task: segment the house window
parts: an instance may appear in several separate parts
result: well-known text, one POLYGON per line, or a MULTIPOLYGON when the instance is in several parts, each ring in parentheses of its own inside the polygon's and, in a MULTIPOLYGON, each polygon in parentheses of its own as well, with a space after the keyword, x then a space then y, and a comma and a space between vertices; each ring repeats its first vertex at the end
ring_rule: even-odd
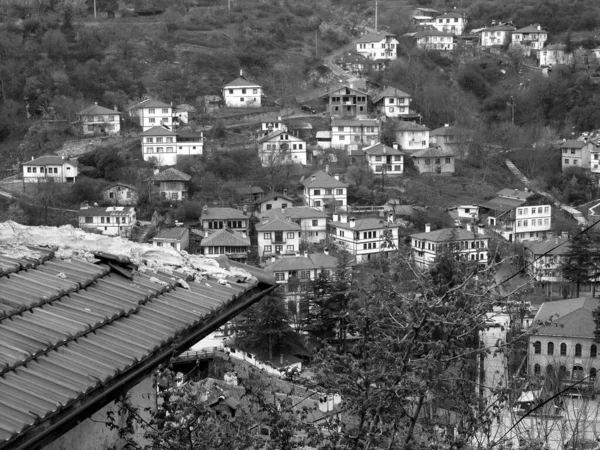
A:
POLYGON ((332 189, 326 189, 325 191, 325 195, 332 195, 332 189))
POLYGON ((242 96, 240 99, 240 102, 244 102, 244 98, 242 96))
POLYGON ((451 163, 451 159, 452 158, 448 157, 446 158, 445 159, 445 164, 449 164, 451 163))
POLYGON ((287 245, 286 250, 289 251, 294 251, 294 245, 287 245))
POLYGON ((85 223, 88 224, 94 223, 93 222, 93 217, 88 217, 87 215, 85 218, 85 223))
POLYGON ((596 380, 597 374, 597 370, 595 368, 591 368, 589 377, 591 381, 592 381, 596 380))
POLYGON ((534 374, 536 375, 540 375, 541 371, 541 368, 539 364, 535 364, 534 367, 534 374))
POLYGON ((162 110, 162 114, 168 114, 168 109, 164 108, 162 110))
POLYGON ((554 344, 553 342, 549 342, 547 345, 547 354, 549 355, 553 355, 554 353, 554 344))
POLYGON ((431 159, 427 158, 425 160, 425 165, 430 165, 430 160, 431 159))
POLYGON ((569 164, 569 159, 564 159, 564 163, 567 164, 569 164))
POLYGON ((272 247, 271 245, 268 245, 264 246, 264 252, 267 253, 271 253, 272 251, 272 247))
POLYGON ((401 166, 399 165, 395 165, 393 170, 397 172, 400 172, 401 170, 401 166))
POLYGON ((264 239, 269 239, 270 241, 271 237, 271 233, 269 232, 265 232, 264 235, 264 239))
POLYGON ((536 341, 534 344, 534 353, 537 354, 541 354, 541 343, 540 341, 536 341))
POLYGON ((336 189, 336 195, 343 195, 343 189, 336 189))
POLYGON ((155 123, 155 119, 153 118, 149 118, 148 121, 149 119, 149 123, 153 124, 155 123))
POLYGON ((575 349, 575 356, 577 357, 581 357, 582 353, 582 348, 581 344, 576 344, 575 349))
POLYGON ((312 222, 312 226, 318 226, 318 219, 313 219, 312 222))
POLYGON ((300 278, 303 279, 310 279, 310 271, 306 270, 304 271, 300 271, 300 278))
POLYGON ((315 207, 321 207, 321 201, 315 201, 314 204, 315 207))
POLYGON ((155 114, 155 109, 151 108, 149 110, 149 114, 155 114))
POLYGON ((285 281, 285 273, 283 272, 276 272, 275 275, 275 280, 278 281, 285 281))
POLYGON ((146 137, 146 142, 149 143, 153 143, 153 139, 152 137, 148 137, 147 139, 146 137))
POLYGON ((28 173, 32 173, 32 168, 30 167, 28 167, 27 170, 28 173))
POLYGON ((258 89, 253 89, 253 94, 257 94, 258 93, 258 89))
POLYGON ((320 190, 316 189, 315 189, 313 194, 316 195, 321 195, 320 190))
POLYGON ((233 94, 234 92, 234 90, 233 89, 229 89, 229 94, 233 94))
POLYGON ((590 357, 592 358, 596 358, 597 356, 597 346, 594 344, 592 344, 590 348, 590 357))
POLYGON ((376 156, 375 158, 376 162, 378 162, 382 161, 382 156, 376 156))
POLYGON ((242 89, 242 94, 246 94, 246 89, 242 89))
POLYGON ((561 343, 560 348, 560 355, 562 356, 566 356, 567 354, 567 344, 565 343, 561 343))
POLYGON ((286 235, 287 239, 293 239, 294 237, 294 233, 292 232, 288 232, 286 235))
POLYGON ((283 246, 281 245, 276 245, 275 248, 275 252, 277 253, 281 253, 283 246))

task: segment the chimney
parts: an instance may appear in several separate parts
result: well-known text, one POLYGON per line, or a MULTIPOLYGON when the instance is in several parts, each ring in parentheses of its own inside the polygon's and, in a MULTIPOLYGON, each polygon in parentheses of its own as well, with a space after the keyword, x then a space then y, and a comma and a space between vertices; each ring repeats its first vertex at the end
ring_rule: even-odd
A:
POLYGON ((375 141, 373 140, 371 140, 370 143, 371 146, 375 145, 375 141))
POLYGON ((356 224, 356 219, 355 217, 351 217, 349 221, 350 227, 350 228, 354 228, 356 224))
POLYGON ((338 180, 339 182, 340 176, 339 174, 338 174, 334 174, 334 179, 338 180))
POLYGON ((116 105, 115 104, 113 108, 115 112, 118 112, 118 109, 116 105))
POLYGON ((281 210, 281 214, 284 215, 285 215, 286 211, 284 207, 282 207, 281 210))
POLYGON ((329 255, 329 251, 328 247, 325 247, 323 250, 325 255, 329 255))
POLYGON ((243 77, 243 69, 240 69, 240 77, 243 77))
POLYGON ((203 207, 202 211, 204 215, 207 211, 208 209, 208 206, 205 204, 203 207))
POLYGON ((265 217, 262 218, 261 223, 263 225, 267 224, 269 220, 269 218, 265 216, 265 217))
POLYGON ((304 257, 307 258, 308 258, 308 252, 306 249, 304 252, 304 257))
POLYGON ((339 214, 339 222, 342 223, 346 223, 348 222, 348 218, 347 214, 339 214))
POLYGON ((153 169, 153 174, 155 174, 155 175, 159 173, 160 172, 159 168, 155 166, 153 169))
POLYGON ((325 168, 325 172, 328 174, 330 174, 329 165, 326 165, 325 168))
POLYGON ((397 150, 398 150, 398 144, 397 142, 393 142, 392 147, 397 150))
POLYGON ((528 192, 528 188, 526 186, 524 189, 525 192, 528 192))
POLYGON ((483 224, 479 223, 477 225, 477 233, 480 234, 484 234, 485 232, 485 230, 483 224))
POLYGON ((286 214, 285 219, 287 222, 291 222, 291 216, 287 215, 286 214))
POLYGON ((245 240, 247 238, 247 234, 246 231, 244 231, 242 232, 242 236, 245 240))
POLYGON ((282 353, 280 353, 280 365, 283 365, 284 363, 284 358, 282 353))
POLYGON ((311 181, 315 181, 316 177, 315 175, 311 175, 311 181))
POLYGON ((288 190, 287 189, 283 189, 283 195, 287 197, 288 190))
POLYGON ((430 223, 426 223, 425 226, 425 232, 427 233, 431 232, 431 225, 430 223))
POLYGON ((394 221, 394 215, 393 211, 389 211, 388 213, 388 217, 387 219, 389 223, 393 223, 394 221))
POLYGON ((277 119, 280 123, 282 121, 282 117, 280 116, 278 116, 277 119))
POLYGON ((248 215, 247 206, 248 205, 243 205, 243 207, 242 211, 243 215, 246 215, 244 216, 248 215))
POLYGON ((32 162, 34 159, 33 155, 31 158, 32 162))
POLYGON ((272 257, 271 255, 270 262, 271 264, 275 263, 276 259, 277 258, 273 255, 272 257))

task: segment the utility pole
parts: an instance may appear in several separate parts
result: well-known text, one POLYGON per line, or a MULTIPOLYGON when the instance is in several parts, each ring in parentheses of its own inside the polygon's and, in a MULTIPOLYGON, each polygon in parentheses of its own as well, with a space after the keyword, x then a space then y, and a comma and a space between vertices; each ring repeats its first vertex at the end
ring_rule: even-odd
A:
POLYGON ((375 0, 375 30, 377 33, 378 29, 378 0, 375 0))
POLYGON ((514 124, 514 109, 515 105, 514 98, 511 94, 510 100, 511 98, 511 120, 513 126, 514 124))
POLYGON ((318 30, 319 29, 315 30, 315 58, 318 58, 318 30))
POLYGON ((96 0, 94 0, 94 18, 98 17, 97 16, 96 0))
POLYGON ((228 10, 230 13, 231 9, 231 0, 228 0, 228 10))

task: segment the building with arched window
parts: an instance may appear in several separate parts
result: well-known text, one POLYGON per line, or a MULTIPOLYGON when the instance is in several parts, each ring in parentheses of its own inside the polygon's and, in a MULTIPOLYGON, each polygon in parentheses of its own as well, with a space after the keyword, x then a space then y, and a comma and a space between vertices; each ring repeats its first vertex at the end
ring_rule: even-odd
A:
POLYGON ((558 376, 561 386, 565 388, 576 383, 579 395, 582 391, 591 393, 596 383, 597 372, 600 367, 600 358, 598 358, 598 345, 594 340, 594 332, 596 328, 593 318, 592 312, 600 306, 600 299, 588 297, 583 297, 567 300, 543 303, 534 320, 534 326, 538 326, 538 332, 529 338, 528 360, 529 376, 539 377, 558 376))

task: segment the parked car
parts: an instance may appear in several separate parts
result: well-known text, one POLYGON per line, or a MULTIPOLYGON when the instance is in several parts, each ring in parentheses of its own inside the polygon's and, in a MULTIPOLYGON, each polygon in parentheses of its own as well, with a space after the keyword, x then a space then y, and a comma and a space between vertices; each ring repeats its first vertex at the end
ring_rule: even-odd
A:
POLYGON ((301 110, 305 112, 309 112, 311 114, 316 114, 317 110, 309 106, 305 105, 304 104, 301 108, 301 110))

